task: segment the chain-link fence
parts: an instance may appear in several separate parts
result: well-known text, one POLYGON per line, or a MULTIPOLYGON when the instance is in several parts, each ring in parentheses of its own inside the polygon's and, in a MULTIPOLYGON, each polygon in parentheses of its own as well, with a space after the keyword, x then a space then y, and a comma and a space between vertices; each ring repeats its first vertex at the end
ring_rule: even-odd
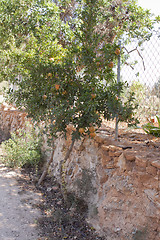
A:
POLYGON ((150 41, 144 42, 142 46, 138 46, 138 42, 135 40, 130 44, 126 46, 121 46, 123 51, 126 55, 125 59, 121 59, 121 81, 126 81, 129 85, 131 90, 135 91, 135 97, 139 105, 138 111, 137 112, 137 116, 141 122, 149 118, 160 114, 160 24, 155 29, 151 38, 150 41))

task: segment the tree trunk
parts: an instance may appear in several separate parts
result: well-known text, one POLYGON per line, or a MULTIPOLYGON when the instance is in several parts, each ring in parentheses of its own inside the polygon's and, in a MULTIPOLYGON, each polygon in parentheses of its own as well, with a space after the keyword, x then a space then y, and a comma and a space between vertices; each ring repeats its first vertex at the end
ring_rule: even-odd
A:
POLYGON ((53 160, 54 153, 55 149, 53 149, 52 152, 50 159, 47 163, 43 172, 38 182, 38 186, 41 185, 42 182, 45 178, 48 172, 49 167, 51 163, 53 160))
POLYGON ((66 162, 70 155, 70 154, 72 151, 75 141, 75 139, 72 139, 72 142, 67 152, 66 153, 66 154, 64 159, 60 161, 60 181, 61 189, 63 196, 63 197, 66 202, 67 196, 66 184, 65 180, 66 170, 65 172, 64 166, 66 162))

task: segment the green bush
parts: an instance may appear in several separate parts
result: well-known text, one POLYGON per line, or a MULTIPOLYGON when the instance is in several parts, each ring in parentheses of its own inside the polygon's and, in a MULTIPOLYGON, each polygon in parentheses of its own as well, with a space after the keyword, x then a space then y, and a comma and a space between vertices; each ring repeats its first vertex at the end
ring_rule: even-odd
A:
POLYGON ((32 166, 37 167, 41 160, 42 159, 41 148, 42 141, 41 140, 37 135, 34 129, 31 129, 31 131, 18 130, 16 133, 12 133, 10 139, 3 142, 2 145, 3 156, 2 161, 4 164, 10 167, 17 167, 32 166))
POLYGON ((157 116, 156 116, 158 123, 159 126, 158 127, 154 126, 155 125, 151 122, 148 123, 143 125, 142 127, 144 131, 148 134, 151 134, 155 136, 156 137, 160 137, 160 118, 157 116))

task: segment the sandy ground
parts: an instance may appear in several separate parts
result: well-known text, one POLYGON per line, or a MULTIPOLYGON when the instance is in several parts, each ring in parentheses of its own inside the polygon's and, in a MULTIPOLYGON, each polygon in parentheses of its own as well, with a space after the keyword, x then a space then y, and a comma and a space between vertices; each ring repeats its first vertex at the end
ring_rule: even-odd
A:
POLYGON ((14 171, 6 168, 2 165, 0 165, 0 240, 38 240, 38 232, 36 228, 37 219, 42 215, 39 210, 33 207, 36 203, 40 202, 41 198, 40 194, 28 190, 22 191, 16 179, 20 173, 18 170, 14 171))

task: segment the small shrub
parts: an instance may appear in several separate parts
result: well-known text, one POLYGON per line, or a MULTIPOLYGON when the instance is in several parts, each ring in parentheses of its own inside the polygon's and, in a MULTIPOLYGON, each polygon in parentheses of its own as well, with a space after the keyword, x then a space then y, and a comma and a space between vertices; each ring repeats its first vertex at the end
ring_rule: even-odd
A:
POLYGON ((37 167, 40 162, 42 154, 41 153, 41 146, 42 142, 40 138, 37 135, 34 129, 31 129, 31 131, 18 130, 16 133, 12 133, 10 139, 2 143, 2 150, 4 154, 3 155, 2 162, 6 165, 10 167, 16 167, 33 166, 37 167))
POLYGON ((157 116, 156 116, 158 123, 159 126, 158 127, 154 126, 153 122, 150 122, 142 126, 143 129, 146 133, 151 134, 157 137, 160 137, 160 118, 157 116))

